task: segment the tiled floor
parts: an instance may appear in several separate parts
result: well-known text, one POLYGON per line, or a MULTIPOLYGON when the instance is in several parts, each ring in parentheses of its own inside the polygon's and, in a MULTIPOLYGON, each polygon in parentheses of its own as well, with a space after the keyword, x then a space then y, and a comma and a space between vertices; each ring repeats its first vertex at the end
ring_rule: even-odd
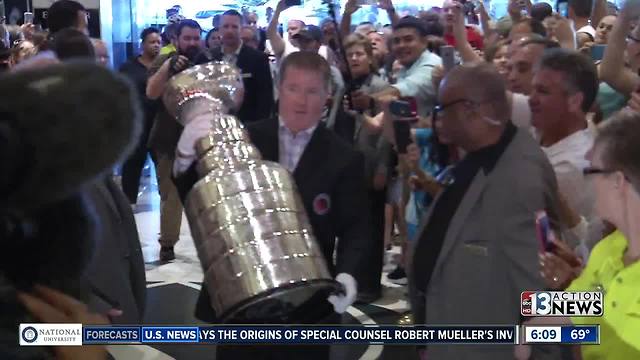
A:
MULTIPOLYGON (((196 324, 201 323, 192 316, 202 279, 202 273, 186 219, 183 215, 180 239, 175 248, 176 260, 165 264, 159 262, 159 245, 157 241, 159 229, 159 198, 154 174, 152 173, 144 180, 135 214, 146 265, 148 291, 145 324, 196 324)), ((344 323, 381 324, 395 323, 408 306, 404 296, 404 287, 389 283, 383 274, 383 297, 373 304, 351 306, 343 318, 344 323)), ((109 349, 117 360, 139 359, 150 360, 177 359, 182 360, 214 359, 215 347, 208 345, 159 345, 155 346, 119 346, 109 349)), ((332 359, 416 359, 413 348, 373 346, 335 346, 332 350, 332 359)), ((389 263, 384 270, 392 270, 398 249, 394 249, 388 253, 389 263)))

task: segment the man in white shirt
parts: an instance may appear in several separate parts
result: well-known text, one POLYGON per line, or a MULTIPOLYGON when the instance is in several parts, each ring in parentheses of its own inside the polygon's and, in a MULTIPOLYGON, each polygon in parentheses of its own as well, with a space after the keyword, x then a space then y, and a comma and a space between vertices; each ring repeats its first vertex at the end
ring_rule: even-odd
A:
POLYGON ((532 81, 534 74, 534 67, 543 55, 545 49, 559 46, 558 42, 554 42, 533 34, 529 34, 515 40, 511 43, 508 53, 509 60, 507 65, 508 73, 507 77, 509 90, 515 93, 529 95, 532 89, 532 81))
POLYGON ((532 125, 536 129, 542 148, 547 155, 557 176, 559 191, 571 210, 582 217, 579 223, 567 224, 578 239, 568 239, 572 245, 577 245, 577 242, 590 248, 601 238, 600 221, 594 217, 593 209, 594 199, 594 192, 588 179, 583 175, 582 170, 589 165, 585 157, 593 142, 593 135, 588 127, 586 115, 594 101, 598 90, 598 82, 597 71, 591 59, 577 52, 564 49, 550 49, 543 55, 533 79, 533 87, 529 99, 532 115, 532 125))
POLYGON ((546 49, 558 47, 559 43, 540 37, 535 34, 529 34, 514 40, 510 46, 508 53, 509 60, 507 65, 508 75, 507 73, 508 87, 511 93, 509 97, 512 108, 512 112, 511 121, 518 127, 527 129, 531 127, 531 113, 528 102, 528 96, 532 90, 532 82, 535 66, 539 61, 546 49))

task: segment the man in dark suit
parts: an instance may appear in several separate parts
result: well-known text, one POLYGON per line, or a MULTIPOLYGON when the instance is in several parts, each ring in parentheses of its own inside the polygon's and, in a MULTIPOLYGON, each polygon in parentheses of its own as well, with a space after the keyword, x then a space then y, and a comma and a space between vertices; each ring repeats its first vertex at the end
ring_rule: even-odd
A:
MULTIPOLYGON (((410 276, 411 297, 415 323, 432 325, 437 324, 516 324, 520 322, 520 293, 527 290, 542 290, 545 286, 539 271, 538 244, 536 237, 535 213, 544 209, 552 220, 557 220, 557 185, 551 165, 529 133, 515 127, 509 119, 510 107, 506 97, 505 84, 495 68, 488 64, 458 66, 452 69, 442 81, 438 96, 441 105, 436 108, 434 117, 439 140, 444 143, 458 146, 467 153, 452 171, 454 181, 439 193, 419 227, 410 276), (473 294, 473 306, 469 306, 469 294, 473 294)), ((514 359, 514 348, 488 345, 471 348, 457 345, 428 347, 428 359, 514 359)), ((555 348, 537 348, 534 359, 556 359, 555 348)))
MULTIPOLYGON (((320 120, 329 90, 331 78, 329 65, 320 55, 310 52, 298 52, 288 56, 281 65, 279 87, 280 99, 277 117, 250 124, 247 128, 252 141, 266 160, 278 162, 292 173, 311 223, 314 234, 328 262, 331 271, 346 288, 346 294, 342 296, 331 296, 324 305, 330 310, 331 304, 336 313, 343 313, 353 302, 357 294, 355 279, 360 278, 364 264, 369 258, 367 252, 370 235, 363 156, 322 124, 320 120), (337 250, 336 262, 332 262, 334 250, 337 250)), ((248 351, 252 359, 259 359, 269 355, 271 359, 289 358, 328 358, 328 346, 314 346, 259 349, 234 349, 234 351, 248 351)), ((181 173, 173 167, 176 184, 183 199, 197 180, 193 164, 188 171, 181 173)), ((215 322, 216 316, 210 306, 207 292, 203 286, 195 315, 204 321, 215 322)), ((190 129, 195 120, 187 125, 178 146, 179 150, 185 144, 193 149, 196 140, 206 135, 206 131, 196 135, 190 129)), ((340 322, 336 315, 323 322, 332 323, 340 322)))
POLYGON ((200 64, 212 61, 226 61, 237 66, 243 74, 244 92, 244 99, 241 107, 235 115, 245 124, 271 117, 274 103, 273 87, 268 57, 263 53, 248 46, 241 41, 241 30, 243 23, 243 16, 235 10, 229 10, 222 14, 219 30, 220 28, 222 46, 200 54, 196 59, 195 63, 200 64))
POLYGON ((88 304, 92 310, 102 313, 108 313, 112 308, 119 311, 111 314, 110 321, 115 324, 126 324, 143 322, 146 297, 146 277, 143 257, 134 215, 124 194, 111 178, 97 180, 85 189, 86 198, 93 204, 93 210, 102 223, 94 247, 94 252, 100 256, 93 256, 85 272, 92 289, 88 304))

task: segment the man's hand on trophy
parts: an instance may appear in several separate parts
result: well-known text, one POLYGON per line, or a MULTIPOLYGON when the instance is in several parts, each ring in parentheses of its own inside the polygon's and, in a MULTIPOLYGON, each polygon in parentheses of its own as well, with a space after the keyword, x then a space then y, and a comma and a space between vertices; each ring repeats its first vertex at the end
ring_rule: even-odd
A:
POLYGON ((176 74, 191 66, 192 65, 190 61, 186 56, 176 54, 173 56, 168 60, 170 65, 169 66, 171 75, 172 74, 176 74))
POLYGON ((176 158, 174 162, 173 172, 175 176, 177 176, 185 172, 197 158, 196 149, 196 145, 197 141, 208 135, 208 134, 211 129, 211 114, 204 113, 196 116, 186 125, 179 139, 176 150, 176 158))
POLYGON ((341 273, 336 276, 335 280, 343 285, 345 292, 339 295, 330 295, 327 300, 333 305, 335 312, 341 314, 345 312, 348 307, 352 305, 355 301, 357 296, 357 283, 355 279, 349 274, 345 273, 341 273))

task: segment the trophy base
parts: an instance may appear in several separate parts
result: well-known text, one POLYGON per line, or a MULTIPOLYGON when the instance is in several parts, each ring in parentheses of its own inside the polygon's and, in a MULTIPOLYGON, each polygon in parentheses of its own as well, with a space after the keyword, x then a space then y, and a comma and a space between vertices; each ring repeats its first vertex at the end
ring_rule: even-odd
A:
POLYGON ((238 304, 220 316, 220 323, 243 324, 310 324, 317 323, 331 315, 334 309, 326 300, 329 295, 344 292, 343 285, 333 280, 314 280, 307 282, 284 286, 256 296, 238 304))

